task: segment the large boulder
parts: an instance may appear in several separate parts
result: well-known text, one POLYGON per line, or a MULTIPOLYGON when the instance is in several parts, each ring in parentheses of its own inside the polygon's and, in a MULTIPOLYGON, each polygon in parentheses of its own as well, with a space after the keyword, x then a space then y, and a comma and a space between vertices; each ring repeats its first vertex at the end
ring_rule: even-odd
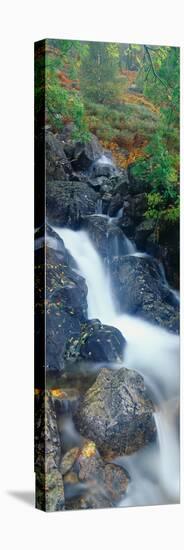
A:
POLYGON ((85 323, 82 328, 81 337, 80 356, 91 361, 102 362, 104 361, 111 362, 123 359, 123 352, 126 344, 126 340, 118 329, 108 325, 103 325, 98 321, 93 320, 85 323))
POLYGON ((175 332, 179 331, 179 311, 178 304, 173 294, 167 284, 161 270, 158 262, 154 258, 140 254, 137 255, 120 257, 112 262, 111 269, 114 296, 120 311, 136 315, 146 320, 175 332))
POLYGON ((81 324, 87 317, 87 287, 84 279, 79 275, 70 267, 58 259, 54 251, 48 250, 46 259, 47 265, 47 297, 46 314, 47 318, 46 325, 47 334, 46 343, 47 366, 52 369, 59 369, 63 368, 63 362, 70 340, 79 338, 81 330, 81 324))
POLYGON ((80 333, 78 336, 76 334, 69 337, 66 352, 66 358, 71 361, 76 359, 81 360, 81 358, 92 362, 112 362, 121 361, 123 358, 124 350, 126 343, 125 339, 119 330, 111 326, 102 324, 99 320, 87 320, 81 324, 80 333))
POLYGON ((81 400, 81 402, 75 416, 76 424, 81 434, 93 440, 96 444, 100 451, 104 454, 110 450, 116 451, 119 454, 129 454, 137 450, 149 442, 155 440, 156 430, 153 414, 153 405, 146 390, 142 376, 134 371, 123 368, 115 372, 103 368, 94 383, 81 400))
POLYGON ((35 279, 36 302, 35 309, 35 332, 38 344, 44 338, 43 329, 43 322, 46 309, 46 356, 47 368, 59 370, 63 368, 65 355, 71 338, 79 338, 81 330, 81 324, 87 320, 87 287, 84 278, 77 274, 75 270, 75 262, 65 248, 62 240, 51 228, 47 228, 46 243, 46 247, 44 248, 45 235, 43 237, 44 227, 37 231, 35 263, 36 274, 35 279), (45 292, 43 287, 45 264, 46 260, 46 287, 45 292))
POLYGON ((105 462, 101 457, 94 442, 86 439, 81 447, 72 449, 63 457, 60 468, 63 475, 65 491, 66 509, 83 509, 109 507, 116 506, 124 494, 127 488, 129 479, 127 474, 124 469, 114 464, 105 462))
POLYGON ((96 206, 98 198, 98 194, 89 186, 85 182, 75 181, 64 181, 51 181, 47 182, 46 198, 47 206, 47 215, 50 222, 62 226, 67 226, 75 229, 80 225, 81 219, 85 216, 96 212, 96 206))
POLYGON ((72 164, 73 167, 75 171, 82 170, 87 170, 91 167, 92 163, 102 156, 103 150, 98 140, 95 136, 92 136, 92 139, 86 143, 82 142, 76 142, 75 145, 73 153, 72 164))

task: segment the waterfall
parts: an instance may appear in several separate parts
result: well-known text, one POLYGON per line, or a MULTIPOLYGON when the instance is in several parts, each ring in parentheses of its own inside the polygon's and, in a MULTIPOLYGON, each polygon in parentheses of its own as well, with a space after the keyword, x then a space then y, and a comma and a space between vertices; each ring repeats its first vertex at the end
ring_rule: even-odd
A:
POLYGON ((162 276, 165 286, 169 289, 173 296, 176 302, 179 303, 180 301, 179 292, 171 287, 168 283, 167 279, 166 278, 165 270, 163 265, 160 261, 158 264, 159 266, 160 272, 162 276))
POLYGON ((136 247, 134 243, 124 235, 124 239, 126 244, 127 250, 127 254, 130 255, 134 255, 132 254, 136 253, 136 247))
POLYGON ((96 214, 98 215, 102 215, 102 199, 98 199, 97 201, 96 208, 96 214))
POLYGON ((86 281, 88 289, 88 318, 98 318, 102 323, 111 324, 111 320, 113 308, 113 302, 110 290, 110 282, 109 278, 105 276, 105 270, 101 260, 86 232, 84 230, 76 232, 66 228, 63 229, 53 228, 63 240, 66 247, 70 252, 76 261, 81 275, 83 275, 86 281))
POLYGON ((125 207, 121 207, 118 211, 116 215, 117 220, 118 219, 123 218, 124 208, 125 207))
MULTIPOLYGON (((75 232, 69 229, 63 229, 54 228, 76 261, 80 274, 85 278, 88 289, 88 318, 99 318, 102 323, 111 325, 119 329, 127 340, 124 362, 127 368, 137 370, 142 374, 156 405, 155 419, 157 428, 157 438, 156 442, 127 457, 120 457, 115 461, 128 469, 131 480, 127 493, 121 502, 121 506, 167 503, 179 502, 179 440, 174 403, 178 400, 179 390, 179 337, 149 323, 129 315, 118 315, 113 302, 109 278, 105 270, 101 259, 90 239, 85 231, 75 232)), ((128 240, 129 255, 135 253, 134 244, 128 240)), ((117 368, 121 367, 118 363, 117 368)))
POLYGON ((96 164, 111 165, 115 167, 115 165, 111 158, 104 154, 103 153, 99 159, 97 159, 96 164))

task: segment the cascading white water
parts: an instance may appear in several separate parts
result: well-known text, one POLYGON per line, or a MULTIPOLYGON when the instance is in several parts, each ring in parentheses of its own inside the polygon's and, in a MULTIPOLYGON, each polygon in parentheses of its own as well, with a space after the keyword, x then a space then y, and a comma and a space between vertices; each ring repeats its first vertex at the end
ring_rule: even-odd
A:
MULTIPOLYGON (((82 231, 75 232, 69 229, 63 229, 54 228, 76 261, 81 275, 85 278, 88 289, 88 318, 99 318, 102 323, 114 326, 120 330, 127 340, 127 344, 124 361, 127 368, 138 370, 144 377, 146 384, 149 388, 156 406, 155 419, 158 433, 157 442, 128 457, 121 457, 116 461, 126 467, 131 478, 127 494, 122 501, 121 506, 167 503, 179 502, 179 439, 176 421, 176 417, 173 406, 173 400, 178 402, 179 398, 179 337, 149 323, 128 315, 118 315, 113 302, 109 278, 105 271, 101 260, 86 232, 82 231)), ((130 246, 130 254, 134 253, 130 246)))
POLYGON ((104 154, 102 154, 101 157, 100 156, 98 160, 97 158, 96 164, 101 164, 105 165, 106 164, 110 165, 115 166, 114 163, 111 158, 104 154))
POLYGON ((86 281, 88 289, 88 318, 99 318, 103 323, 110 324, 111 322, 113 306, 113 301, 111 297, 110 286, 110 282, 108 277, 106 277, 104 268, 100 258, 86 232, 84 231, 75 232, 66 228, 63 229, 53 228, 63 240, 66 247, 75 259, 80 271, 81 275, 83 275, 86 281))
POLYGON ((127 253, 128 255, 132 255, 136 253, 136 247, 134 243, 133 245, 133 242, 124 235, 124 239, 126 243, 127 249, 127 253))

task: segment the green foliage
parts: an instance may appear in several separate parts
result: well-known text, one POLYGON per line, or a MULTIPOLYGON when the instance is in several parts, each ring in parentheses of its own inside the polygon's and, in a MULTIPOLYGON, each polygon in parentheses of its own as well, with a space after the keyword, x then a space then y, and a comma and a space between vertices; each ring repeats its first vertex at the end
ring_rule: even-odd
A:
POLYGON ((119 63, 119 50, 117 44, 99 43, 93 42, 89 44, 88 52, 81 64, 80 75, 80 84, 83 97, 99 103, 103 103, 107 102, 115 97, 117 97, 119 85, 118 73, 119 63))
POLYGON ((133 171, 134 175, 144 181, 149 185, 150 191, 148 194, 148 209, 146 213, 147 218, 162 218, 174 221, 179 214, 179 201, 178 172, 176 166, 176 158, 167 149, 163 135, 164 131, 161 126, 153 136, 149 144, 145 149, 145 158, 140 160, 135 166, 133 171))
MULTIPOLYGON (((67 73, 68 80, 77 76, 76 67, 78 62, 78 58, 82 43, 70 41, 55 41, 56 43, 59 50, 54 56, 52 52, 46 54, 46 65, 45 69, 46 75, 45 104, 48 119, 48 123, 52 125, 55 129, 59 130, 63 128, 66 120, 74 122, 75 128, 74 126, 73 139, 79 139, 88 140, 90 136, 87 125, 84 105, 83 101, 78 90, 62 86, 58 76, 58 72, 64 69, 67 62, 68 75, 67 73)), ((83 55, 86 55, 86 48, 84 48, 83 55)), ((51 46, 53 41, 48 41, 51 46)))
POLYGON ((179 178, 179 85, 180 55, 179 48, 171 47, 153 47, 145 46, 145 58, 142 76, 144 80, 144 94, 156 104, 160 104, 160 119, 159 124, 148 145, 145 150, 145 158, 139 162, 135 170, 138 176, 148 182, 150 189, 148 196, 148 209, 145 217, 161 218, 172 223, 178 219, 179 215, 179 188, 178 184, 179 178))
POLYGON ((145 214, 146 219, 151 219, 167 221, 171 223, 173 223, 179 220, 179 198, 177 197, 174 204, 169 204, 169 206, 165 207, 164 199, 160 193, 150 192, 147 196, 148 204, 148 208, 146 213, 145 214))

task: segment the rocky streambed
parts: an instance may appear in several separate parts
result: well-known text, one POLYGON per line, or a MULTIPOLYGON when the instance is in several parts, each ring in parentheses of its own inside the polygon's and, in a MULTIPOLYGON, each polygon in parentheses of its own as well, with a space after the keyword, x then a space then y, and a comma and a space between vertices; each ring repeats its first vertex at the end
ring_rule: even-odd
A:
POLYGON ((153 221, 144 219, 147 206, 147 189, 145 183, 135 181, 130 170, 118 170, 108 152, 103 151, 95 137, 86 145, 72 141, 70 124, 62 133, 55 135, 51 131, 46 131, 46 179, 47 223, 35 231, 36 305, 36 337, 41 339, 40 322, 44 314, 42 288, 44 257, 46 261, 46 287, 45 304, 46 326, 46 390, 36 386, 35 397, 35 438, 35 464, 37 491, 37 506, 52 511, 70 509, 109 507, 126 504, 142 503, 140 486, 144 495, 144 477, 151 488, 145 504, 178 501, 178 490, 172 492, 169 479, 179 472, 178 460, 178 407, 174 408, 169 426, 163 404, 178 401, 178 352, 179 306, 178 294, 173 288, 178 280, 177 249, 177 235, 171 237, 163 227, 159 234, 153 221), (175 457, 163 487, 161 474, 168 447, 174 439, 175 457), (139 456, 143 451, 145 467, 141 470, 139 456), (139 481, 139 499, 135 501, 136 489, 137 477, 139 481), (152 465, 152 471, 146 474, 148 463, 152 465), (158 423, 158 411, 162 419, 158 423), (160 491, 154 490, 155 483, 160 491))

